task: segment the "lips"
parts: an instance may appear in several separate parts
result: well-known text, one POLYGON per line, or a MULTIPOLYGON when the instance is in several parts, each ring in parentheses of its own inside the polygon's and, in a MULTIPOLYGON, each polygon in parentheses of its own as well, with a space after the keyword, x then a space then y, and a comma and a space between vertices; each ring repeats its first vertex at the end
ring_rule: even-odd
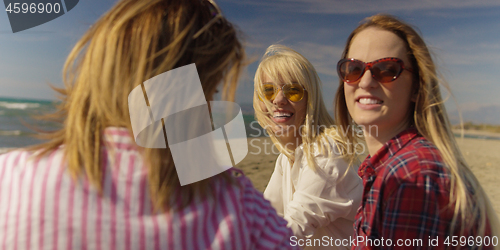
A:
POLYGON ((272 117, 277 118, 291 117, 294 114, 290 112, 279 111, 275 111, 274 114, 275 115, 272 117))
POLYGON ((382 100, 376 97, 372 96, 361 96, 356 99, 356 103, 357 102, 364 105, 373 105, 382 104, 383 102, 382 100))
POLYGON ((277 110, 276 112, 275 110, 272 119, 277 123, 283 123, 291 119, 291 117, 295 114, 293 113, 288 111, 282 110, 277 110))
POLYGON ((374 96, 360 96, 356 98, 356 106, 361 109, 364 110, 378 110, 383 105, 384 101, 374 96))

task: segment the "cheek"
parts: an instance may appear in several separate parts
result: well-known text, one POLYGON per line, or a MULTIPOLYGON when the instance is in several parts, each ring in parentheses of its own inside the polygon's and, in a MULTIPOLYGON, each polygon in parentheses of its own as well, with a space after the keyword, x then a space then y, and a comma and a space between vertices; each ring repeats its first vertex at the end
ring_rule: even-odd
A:
POLYGON ((406 115, 407 113, 411 111, 412 95, 412 86, 410 82, 394 82, 394 85, 388 85, 386 89, 384 89, 385 94, 388 100, 387 105, 393 113, 393 115, 402 116, 406 115))
POLYGON ((397 80, 402 80, 400 81, 395 81, 392 83, 385 86, 384 92, 386 92, 386 95, 392 97, 390 98, 394 100, 401 104, 406 104, 411 102, 412 96, 413 86, 410 79, 406 79, 402 77, 402 78, 397 80))
POLYGON ((294 109, 295 109, 297 114, 298 114, 299 121, 303 121, 305 119, 307 112, 307 98, 302 99, 300 102, 295 105, 294 109))
POLYGON ((261 101, 259 99, 259 106, 261 110, 261 111, 266 112, 268 112, 266 105, 261 101))
POLYGON ((355 88, 349 85, 344 83, 344 93, 345 99, 347 103, 348 104, 354 100, 354 94, 355 88))
POLYGON ((408 112, 410 108, 411 102, 412 104, 411 95, 411 91, 409 90, 407 91, 405 90, 394 94, 393 97, 394 102, 393 105, 397 107, 402 111, 400 112, 408 112))

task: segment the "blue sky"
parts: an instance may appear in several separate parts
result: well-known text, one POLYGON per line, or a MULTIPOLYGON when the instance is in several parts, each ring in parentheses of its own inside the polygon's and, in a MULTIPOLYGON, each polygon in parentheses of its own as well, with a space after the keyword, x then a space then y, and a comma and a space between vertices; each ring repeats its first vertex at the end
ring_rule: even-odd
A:
MULTIPOLYGON (((243 31, 248 54, 258 60, 250 65, 241 80, 237 98, 238 103, 250 103, 253 89, 252 80, 259 59, 270 44, 279 43, 290 46, 308 58, 316 68, 323 82, 324 97, 327 107, 331 107, 338 82, 335 68, 347 37, 363 18, 378 13, 386 13, 394 15, 417 27, 434 53, 439 69, 451 87, 459 106, 464 113, 476 113, 487 109, 490 116, 500 117, 500 81, 500 1, 494 0, 438 0, 412 1, 380 0, 376 1, 366 0, 345 1, 341 0, 219 0, 218 2, 225 16, 243 31)), ((56 99, 54 92, 48 87, 48 83, 61 86, 62 67, 65 59, 72 47, 91 24, 113 5, 115 1, 105 0, 81 0, 73 10, 52 21, 34 28, 13 34, 5 11, 0 11, 0 96, 43 99, 56 99)), ((447 102, 448 110, 456 110, 456 105, 452 102, 447 102)))

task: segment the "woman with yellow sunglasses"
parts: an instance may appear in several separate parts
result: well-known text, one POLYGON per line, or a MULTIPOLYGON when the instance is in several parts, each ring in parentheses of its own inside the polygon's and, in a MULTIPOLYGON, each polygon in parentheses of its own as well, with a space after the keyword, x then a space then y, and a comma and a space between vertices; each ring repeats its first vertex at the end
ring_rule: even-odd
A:
POLYGON ((315 246, 314 238, 324 240, 326 235, 329 242, 345 239, 352 235, 354 215, 360 203, 362 184, 354 169, 348 167, 348 163, 344 160, 344 145, 333 126, 333 120, 327 111, 322 99, 320 79, 311 63, 296 51, 281 45, 272 45, 267 50, 256 72, 254 83, 254 106, 257 121, 265 129, 280 152, 270 181, 264 193, 278 213, 286 219, 295 236, 291 238, 291 242, 306 246, 308 242, 315 246))

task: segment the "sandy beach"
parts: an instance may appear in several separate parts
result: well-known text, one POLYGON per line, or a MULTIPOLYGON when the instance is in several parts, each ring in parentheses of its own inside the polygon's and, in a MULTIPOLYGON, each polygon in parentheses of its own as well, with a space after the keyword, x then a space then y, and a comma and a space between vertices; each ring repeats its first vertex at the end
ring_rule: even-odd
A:
MULTIPOLYGON (((498 166, 500 162, 500 140, 495 140, 462 138, 457 138, 461 150, 472 171, 479 181, 489 197, 498 215, 500 215, 500 189, 498 185, 500 182, 500 167, 498 166)), ((267 184, 274 169, 274 165, 278 154, 277 149, 271 147, 272 143, 270 139, 265 137, 249 138, 249 152, 246 158, 236 166, 244 171, 246 175, 253 183, 258 190, 263 191, 267 184)))
MULTIPOLYGON (((483 139, 457 138, 458 143, 461 150, 472 171, 479 181, 489 197, 498 215, 500 215, 500 189, 498 185, 500 182, 500 140, 483 139)), ((274 169, 275 162, 279 153, 273 145, 271 140, 266 137, 259 137, 255 138, 249 138, 249 152, 245 159, 235 166, 243 170, 246 175, 253 183, 256 189, 263 192, 267 184, 274 169)), ((466 131, 466 135, 474 135, 479 133, 490 138, 500 138, 500 134, 485 132, 466 131)), ((0 148, 0 154, 5 152, 8 148, 0 148)))

